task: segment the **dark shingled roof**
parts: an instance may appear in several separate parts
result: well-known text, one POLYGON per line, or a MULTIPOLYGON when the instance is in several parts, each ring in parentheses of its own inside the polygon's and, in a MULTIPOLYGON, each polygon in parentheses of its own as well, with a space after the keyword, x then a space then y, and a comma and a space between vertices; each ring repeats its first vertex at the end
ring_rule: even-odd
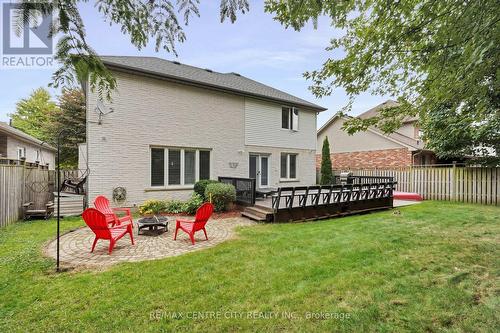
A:
POLYGON ((204 69, 158 58, 152 57, 116 56, 101 56, 103 63, 111 69, 130 71, 156 76, 184 83, 235 93, 242 95, 291 104, 304 107, 316 111, 323 111, 327 109, 320 106, 258 82, 236 73, 220 73, 208 69, 204 69))

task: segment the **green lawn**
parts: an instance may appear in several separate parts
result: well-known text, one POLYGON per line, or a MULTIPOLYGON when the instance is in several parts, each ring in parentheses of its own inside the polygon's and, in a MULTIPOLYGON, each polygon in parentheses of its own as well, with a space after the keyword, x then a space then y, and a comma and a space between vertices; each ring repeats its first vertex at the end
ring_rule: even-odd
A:
MULTIPOLYGON (((356 332, 371 331, 390 332, 413 331, 496 331, 500 325, 499 279, 500 271, 500 207, 431 202, 402 208, 400 215, 389 211, 316 222, 292 224, 261 225, 239 229, 238 238, 210 249, 162 260, 118 265, 103 271, 53 273, 54 262, 40 255, 43 244, 54 236, 55 223, 40 221, 16 224, 0 231, 0 332, 23 331, 187 331, 349 331, 356 332), (308 318, 308 313, 315 313, 323 317, 308 318), (273 318, 250 318, 265 314, 273 318), (199 318, 204 316, 221 318, 199 318)), ((79 219, 63 220, 63 231, 83 224, 79 219)))

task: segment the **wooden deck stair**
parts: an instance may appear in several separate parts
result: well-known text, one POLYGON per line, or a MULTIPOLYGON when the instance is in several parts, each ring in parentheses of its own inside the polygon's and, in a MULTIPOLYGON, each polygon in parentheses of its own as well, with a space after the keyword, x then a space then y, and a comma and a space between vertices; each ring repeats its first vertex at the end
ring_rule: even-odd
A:
POLYGON ((271 208, 263 206, 257 205, 252 206, 246 207, 242 213, 242 216, 246 217, 250 219, 258 221, 269 222, 273 220, 273 212, 271 208))

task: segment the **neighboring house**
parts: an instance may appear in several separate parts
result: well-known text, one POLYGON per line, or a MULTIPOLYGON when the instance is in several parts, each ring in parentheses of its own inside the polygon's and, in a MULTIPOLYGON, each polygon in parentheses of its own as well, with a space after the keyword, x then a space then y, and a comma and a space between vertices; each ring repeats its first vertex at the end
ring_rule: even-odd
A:
POLYGON ((29 163, 38 163, 45 166, 48 164, 49 169, 55 169, 55 161, 56 149, 45 143, 15 128, 4 122, 0 122, 0 163, 7 163, 7 161, 19 161, 25 158, 25 161, 29 163))
MULTIPOLYGON (((408 118, 403 121, 403 125, 394 133, 387 135, 375 127, 371 127, 366 130, 350 135, 342 129, 343 123, 350 118, 335 115, 320 128, 317 133, 317 168, 320 169, 322 147, 325 137, 329 138, 332 165, 334 169, 342 169, 400 167, 433 164, 437 162, 435 154, 431 150, 426 150, 421 139, 421 132, 416 118, 408 118)), ((382 108, 398 105, 395 101, 388 100, 358 116, 359 118, 366 119, 375 116, 382 108)))
POLYGON ((116 78, 118 88, 113 92, 112 103, 99 101, 98 95, 86 87, 87 123, 86 161, 89 170, 88 183, 88 192, 90 203, 99 193, 111 197, 114 188, 123 187, 127 192, 127 199, 122 205, 133 206, 151 198, 172 198, 185 199, 191 195, 194 183, 201 179, 215 179, 219 176, 255 178, 259 188, 300 185, 310 185, 315 183, 316 125, 316 114, 325 108, 234 73, 221 73, 152 57, 105 56, 101 58, 116 78))

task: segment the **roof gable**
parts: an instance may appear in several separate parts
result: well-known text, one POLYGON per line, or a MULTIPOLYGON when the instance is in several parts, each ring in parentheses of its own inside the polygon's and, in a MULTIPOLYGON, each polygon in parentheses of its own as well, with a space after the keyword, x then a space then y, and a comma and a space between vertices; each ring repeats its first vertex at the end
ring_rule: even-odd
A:
MULTIPOLYGON (((403 134, 398 132, 394 132, 390 134, 386 134, 382 131, 371 125, 367 130, 378 135, 401 145, 407 147, 414 149, 424 149, 424 145, 422 141, 407 136, 403 134)), ((389 100, 385 102, 378 105, 357 116, 362 119, 367 119, 378 115, 379 111, 387 107, 397 106, 398 105, 397 101, 389 100)), ((333 116, 317 131, 317 135, 320 134, 338 119, 342 116, 338 113, 333 116)), ((353 117, 348 117, 348 116, 343 118, 347 120, 353 117)), ((404 122, 414 121, 413 119, 409 119, 404 122)))

